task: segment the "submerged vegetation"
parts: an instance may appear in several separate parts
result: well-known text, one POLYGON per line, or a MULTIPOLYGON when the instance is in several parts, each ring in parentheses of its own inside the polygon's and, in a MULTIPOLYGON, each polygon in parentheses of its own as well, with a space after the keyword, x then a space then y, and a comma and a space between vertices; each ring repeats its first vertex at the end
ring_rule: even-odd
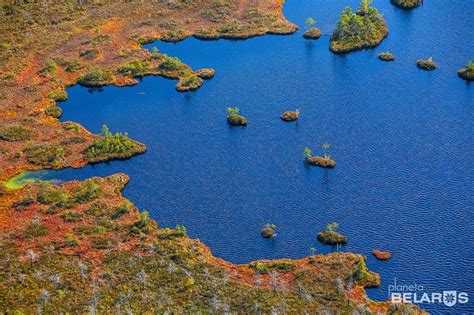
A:
POLYGON ((227 121, 230 125, 235 126, 246 126, 248 123, 246 119, 241 115, 240 114, 240 109, 237 107, 231 107, 227 108, 228 115, 227 117, 227 121))
POLYGON ((109 131, 108 127, 104 125, 98 139, 96 139, 92 145, 83 152, 85 158, 88 162, 93 163, 114 159, 126 159, 134 155, 145 152, 146 148, 144 145, 129 138, 126 133, 117 133, 113 134, 109 131))
POLYGON ((388 34, 388 28, 381 14, 374 8, 370 6, 372 0, 363 0, 355 14, 350 7, 346 7, 342 13, 338 22, 337 27, 331 36, 330 47, 331 51, 338 53, 345 53, 364 48, 376 47, 388 34))
POLYGON ((317 234, 317 240, 325 244, 334 245, 346 244, 348 240, 348 238, 342 235, 335 230, 339 227, 339 225, 336 221, 332 223, 327 225, 326 230, 322 231, 317 234))
POLYGON ((474 81, 474 63, 471 61, 469 61, 466 66, 458 71, 458 76, 467 81, 474 81))

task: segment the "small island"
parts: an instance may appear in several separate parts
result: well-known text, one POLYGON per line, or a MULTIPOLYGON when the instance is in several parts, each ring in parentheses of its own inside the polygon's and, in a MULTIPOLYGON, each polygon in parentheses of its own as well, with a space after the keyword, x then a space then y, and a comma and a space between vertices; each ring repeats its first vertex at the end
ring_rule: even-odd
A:
POLYGON ((381 260, 389 260, 392 256, 392 254, 391 253, 387 251, 373 250, 372 253, 376 259, 381 260))
POLYGON ((340 226, 337 222, 334 222, 327 225, 326 230, 323 231, 317 234, 317 240, 322 243, 324 244, 331 245, 335 245, 346 244, 348 240, 348 238, 342 235, 335 230, 340 226))
POLYGON ((474 63, 471 61, 469 61, 465 68, 460 69, 458 72, 458 76, 463 79, 467 81, 474 81, 474 63))
POLYGON ((388 51, 384 52, 383 52, 378 55, 378 57, 380 60, 390 62, 388 61, 393 61, 395 60, 395 56, 388 51))
POLYGON ((417 61, 417 67, 420 69, 427 71, 432 71, 436 69, 437 68, 437 64, 433 61, 432 57, 430 57, 426 60, 420 59, 417 61))
POLYGON ((264 228, 261 231, 261 236, 264 238, 272 238, 276 236, 276 225, 274 224, 266 224, 264 228))
POLYGON ((403 9, 411 9, 417 7, 424 2, 422 1, 424 0, 390 0, 391 3, 396 6, 403 9))
POLYGON ((375 47, 388 35, 388 27, 382 16, 378 11, 378 10, 370 6, 371 2, 370 0, 363 0, 355 14, 350 7, 346 7, 342 13, 338 22, 337 27, 331 36, 330 43, 330 50, 335 53, 346 53, 361 49, 375 47))
POLYGON ((322 147, 324 151, 324 156, 321 156, 313 155, 311 149, 307 146, 304 151, 305 157, 305 162, 309 165, 313 166, 317 166, 325 168, 334 168, 336 163, 331 158, 328 154, 328 151, 330 147, 330 143, 324 143, 322 147))
POLYGON ((296 111, 287 111, 281 114, 280 118, 284 121, 289 122, 294 121, 298 119, 300 114, 300 110, 298 109, 294 110, 296 111))
POLYGON ((313 26, 317 23, 316 22, 313 18, 309 17, 306 21, 305 24, 307 25, 308 29, 304 32, 303 37, 306 39, 319 39, 321 35, 321 31, 317 28, 313 26))
POLYGON ((229 107, 227 110, 228 113, 227 120, 228 123, 233 126, 247 126, 248 123, 246 119, 241 115, 240 114, 240 109, 237 107, 229 107))

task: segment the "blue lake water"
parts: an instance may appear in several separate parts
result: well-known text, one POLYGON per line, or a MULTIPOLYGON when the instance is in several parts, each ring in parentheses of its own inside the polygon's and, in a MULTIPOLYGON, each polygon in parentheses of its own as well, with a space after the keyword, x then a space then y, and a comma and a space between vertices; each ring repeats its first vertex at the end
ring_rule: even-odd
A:
MULTIPOLYGON (((455 290, 468 292, 472 301, 449 309, 442 305, 421 304, 425 309, 435 312, 474 313, 474 186, 473 132, 474 86, 458 78, 455 72, 474 57, 473 2, 463 0, 431 0, 413 11, 402 11, 386 1, 377 0, 373 3, 385 16, 391 32, 378 48, 339 56, 328 51, 329 35, 315 41, 303 40, 301 31, 291 36, 266 36, 243 41, 201 41, 189 39, 177 44, 154 43, 161 51, 180 58, 194 68, 213 67, 218 73, 198 91, 184 94, 175 91, 176 81, 146 76, 138 86, 126 88, 109 87, 93 92, 78 86, 68 89, 69 100, 60 105, 64 111, 61 121, 77 121, 93 132, 99 132, 102 125, 107 124, 112 131, 126 131, 133 138, 146 144, 149 152, 128 160, 41 174, 42 178, 68 180, 125 172, 132 178, 124 193, 141 209, 148 209, 161 226, 185 225, 192 237, 201 239, 219 257, 238 263, 265 258, 300 258, 310 254, 309 247, 316 246, 319 254, 336 250, 315 242, 315 235, 332 221, 340 222, 340 231, 349 237, 349 243, 341 249, 368 255, 368 267, 382 275, 383 287, 369 291, 370 298, 387 300, 387 286, 397 278, 397 283, 422 285, 429 292, 455 290), (331 142, 331 154, 338 164, 333 170, 306 167, 302 150, 308 145, 318 152, 324 142, 331 142), (250 122, 247 128, 230 128, 226 122, 226 109, 237 105, 250 122), (439 68, 431 73, 416 69, 416 59, 430 57, 439 63, 439 68), (267 222, 278 225, 278 236, 272 240, 263 240, 258 233, 267 222), (278 118, 282 111, 301 108, 301 119, 295 123, 284 123, 278 118), (376 248, 393 252, 393 260, 377 262, 369 253, 376 248), (398 58, 392 64, 377 60, 378 53, 389 50, 398 58)), ((285 5, 285 13, 288 19, 302 26, 308 16, 314 17, 325 34, 331 33, 345 4, 355 7, 358 1, 290 0, 285 5)))

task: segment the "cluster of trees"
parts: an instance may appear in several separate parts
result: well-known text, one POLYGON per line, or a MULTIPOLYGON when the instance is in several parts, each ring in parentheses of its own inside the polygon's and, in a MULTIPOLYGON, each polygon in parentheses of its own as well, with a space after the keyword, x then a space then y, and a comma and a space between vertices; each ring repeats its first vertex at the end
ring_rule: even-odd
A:
POLYGON ((342 13, 338 22, 337 28, 332 35, 331 41, 339 41, 347 43, 356 43, 370 45, 377 39, 386 32, 386 25, 382 17, 376 9, 370 6, 372 0, 363 0, 355 13, 350 7, 346 7, 342 13))
POLYGON ((102 131, 99 138, 95 140, 93 144, 88 148, 84 152, 85 158, 90 162, 98 162, 106 160, 113 158, 127 158, 133 155, 138 147, 138 143, 133 140, 129 138, 127 133, 118 133, 112 134, 109 129, 105 124, 102 128, 102 131))

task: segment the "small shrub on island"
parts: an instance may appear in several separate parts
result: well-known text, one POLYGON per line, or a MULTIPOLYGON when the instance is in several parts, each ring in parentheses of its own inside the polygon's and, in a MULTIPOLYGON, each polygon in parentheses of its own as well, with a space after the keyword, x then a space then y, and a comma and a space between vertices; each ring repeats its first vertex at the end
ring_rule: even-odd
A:
POLYGON ((272 238, 276 236, 276 228, 277 228, 275 224, 266 224, 264 228, 261 231, 261 236, 264 238, 272 238))
POLYGON ((393 61, 395 60, 395 56, 389 52, 387 51, 385 52, 383 52, 378 55, 378 58, 383 61, 393 61))
POLYGON ((336 231, 339 225, 337 222, 334 222, 328 225, 327 224, 326 230, 321 232, 317 234, 317 240, 324 244, 333 245, 346 244, 348 240, 348 238, 342 235, 336 231))
POLYGON ((396 6, 403 9, 411 9, 416 7, 420 5, 423 1, 424 0, 390 0, 391 3, 396 6))
POLYGON ((372 254, 379 260, 389 260, 392 256, 393 255, 389 252, 386 252, 378 250, 373 250, 372 254))
POLYGON ((308 28, 304 33, 303 36, 306 39, 319 39, 321 35, 321 31, 313 25, 317 23, 316 22, 313 18, 309 17, 308 18, 305 22, 308 28))
POLYGON ((471 61, 469 61, 465 68, 460 69, 458 72, 458 76, 467 81, 474 81, 474 63, 471 61))
POLYGON ((241 115, 240 114, 240 109, 237 107, 231 107, 227 108, 228 115, 227 117, 227 121, 230 125, 235 126, 246 126, 248 123, 246 119, 241 115))
POLYGON ((308 147, 306 147, 304 151, 305 158, 305 162, 309 165, 313 166, 317 166, 325 168, 334 168, 336 163, 331 158, 328 154, 328 151, 330 147, 330 143, 325 143, 322 147, 324 151, 324 156, 322 156, 312 155, 312 150, 308 147))
POLYGON ((417 61, 417 67, 423 70, 428 71, 432 71, 436 69, 437 68, 437 64, 433 61, 432 57, 430 57, 426 60, 420 59, 417 61))
POLYGON ((295 111, 287 111, 281 114, 280 118, 284 121, 291 122, 289 121, 294 121, 298 119, 300 114, 300 109, 296 109, 295 111))

